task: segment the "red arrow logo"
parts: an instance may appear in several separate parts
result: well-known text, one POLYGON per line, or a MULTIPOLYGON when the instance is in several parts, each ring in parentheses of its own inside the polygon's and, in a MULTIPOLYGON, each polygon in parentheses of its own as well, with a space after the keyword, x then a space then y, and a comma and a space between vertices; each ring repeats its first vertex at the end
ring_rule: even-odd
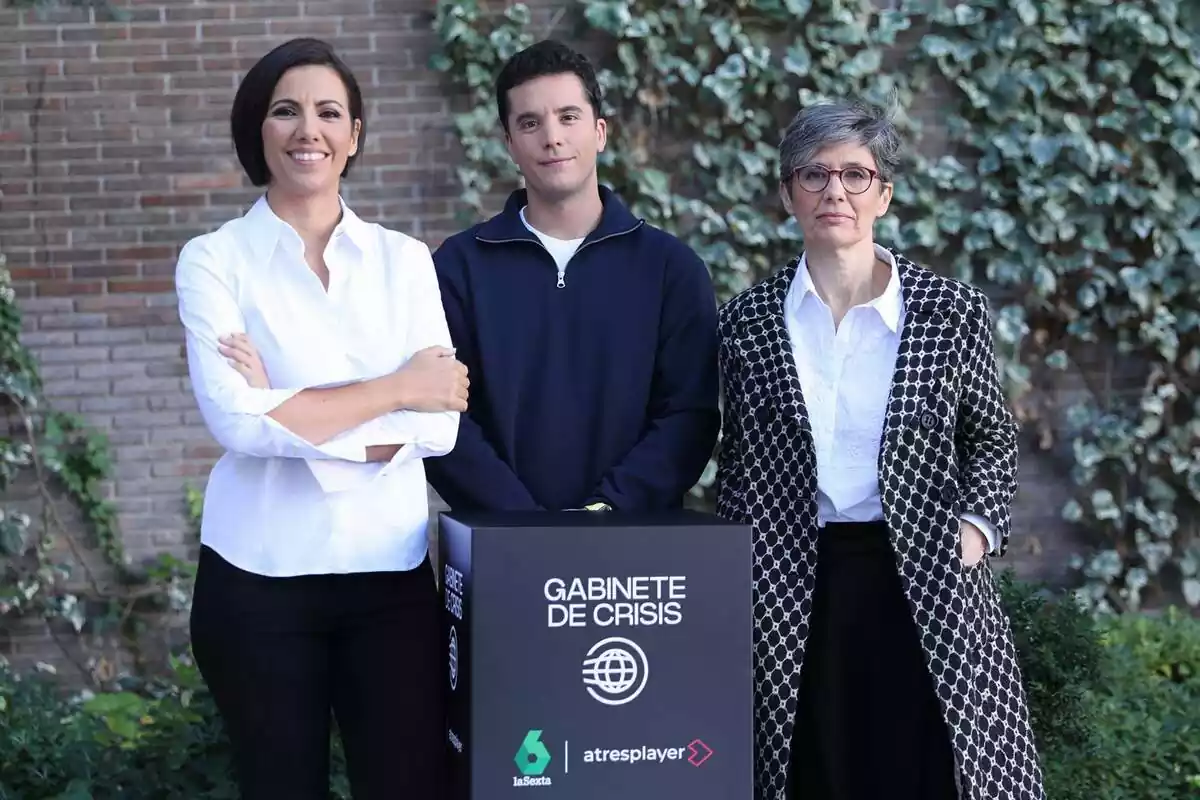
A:
POLYGON ((698 768, 713 755, 713 750, 699 739, 694 739, 688 746, 690 754, 688 760, 689 763, 698 768))

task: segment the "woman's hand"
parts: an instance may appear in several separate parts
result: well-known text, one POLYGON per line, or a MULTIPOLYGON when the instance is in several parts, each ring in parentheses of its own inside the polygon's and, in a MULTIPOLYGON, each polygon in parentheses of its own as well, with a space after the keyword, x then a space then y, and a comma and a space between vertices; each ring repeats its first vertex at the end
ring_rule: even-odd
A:
POLYGON ((417 411, 434 412, 448 411, 465 412, 467 408, 469 382, 466 367, 454 357, 454 349, 436 346, 417 351, 397 372, 396 377, 400 381, 404 407, 417 411))
POLYGON ((960 522, 960 539, 963 565, 967 567, 973 567, 981 561, 987 549, 987 540, 983 533, 976 525, 964 520, 960 522))
POLYGON ((235 333, 220 337, 219 349, 233 367, 246 378, 249 385, 253 388, 265 389, 270 388, 269 379, 264 365, 256 349, 246 333, 235 333))

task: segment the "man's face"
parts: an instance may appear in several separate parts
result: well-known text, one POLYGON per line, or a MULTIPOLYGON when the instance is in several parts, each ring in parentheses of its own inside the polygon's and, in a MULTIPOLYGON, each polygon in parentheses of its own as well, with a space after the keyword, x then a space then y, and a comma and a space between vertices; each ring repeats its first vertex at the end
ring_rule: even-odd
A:
POLYGON ((596 169, 597 154, 603 151, 606 141, 606 121, 595 117, 581 80, 572 72, 538 77, 510 90, 506 142, 510 155, 522 173, 529 192, 549 201, 559 201, 589 188, 596 169))

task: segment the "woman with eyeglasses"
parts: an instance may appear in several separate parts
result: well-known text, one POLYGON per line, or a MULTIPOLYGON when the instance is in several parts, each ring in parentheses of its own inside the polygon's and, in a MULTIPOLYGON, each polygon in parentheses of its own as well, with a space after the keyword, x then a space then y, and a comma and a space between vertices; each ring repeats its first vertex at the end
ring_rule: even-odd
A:
POLYGON ((777 273, 731 300, 720 312, 720 357, 726 395, 718 476, 717 513, 755 529, 756 796, 761 800, 908 800, 1043 798, 1042 777, 1009 622, 1000 604, 989 559, 1007 550, 1017 465, 1017 427, 998 380, 987 297, 974 287, 935 274, 874 242, 873 224, 889 210, 901 143, 891 119, 873 108, 832 102, 803 109, 788 127, 779 148, 781 201, 803 231, 804 251, 777 273))

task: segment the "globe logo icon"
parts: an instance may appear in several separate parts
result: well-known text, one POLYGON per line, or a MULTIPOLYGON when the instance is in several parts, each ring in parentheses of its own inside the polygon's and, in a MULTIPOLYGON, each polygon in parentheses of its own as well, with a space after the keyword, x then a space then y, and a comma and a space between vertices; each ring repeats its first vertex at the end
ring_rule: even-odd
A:
POLYGON ((455 690, 457 686, 458 672, 458 641, 456 629, 451 625, 450 634, 448 659, 449 663, 449 676, 451 689, 455 690))
POLYGON ((598 642, 590 648, 583 662, 582 674, 585 687, 592 698, 603 704, 614 706, 626 704, 641 694, 648 680, 648 661, 644 652, 634 641, 621 637, 609 637, 598 642))

